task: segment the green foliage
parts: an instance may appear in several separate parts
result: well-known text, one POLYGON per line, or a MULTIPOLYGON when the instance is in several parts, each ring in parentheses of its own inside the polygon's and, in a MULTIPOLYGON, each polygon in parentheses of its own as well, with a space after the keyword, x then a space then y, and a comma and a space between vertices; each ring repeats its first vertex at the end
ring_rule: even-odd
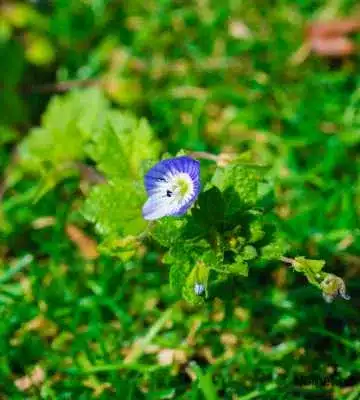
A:
POLYGON ((312 272, 316 274, 320 272, 323 268, 325 264, 325 260, 313 260, 307 259, 304 257, 295 257, 294 268, 295 270, 299 272, 303 272, 307 270, 311 270, 312 272))
POLYGON ((325 264, 325 260, 315 260, 307 259, 304 257, 297 257, 291 261, 291 264, 296 271, 304 274, 309 282, 322 290, 324 299, 328 302, 330 302, 339 295, 348 301, 351 297, 346 294, 346 289, 344 281, 339 277, 333 274, 327 273, 322 271, 325 264))
POLYGON ((36 201, 56 185, 59 181, 77 172, 78 163, 89 157, 96 164, 97 170, 104 174, 106 182, 93 188, 85 205, 84 214, 88 220, 94 223, 100 234, 107 236, 124 236, 140 234, 146 226, 141 214, 141 206, 145 199, 145 194, 142 179, 144 169, 151 161, 159 156, 160 144, 154 137, 148 123, 144 120, 138 121, 134 116, 111 109, 102 92, 97 89, 90 89, 82 93, 74 92, 62 97, 55 97, 50 103, 42 118, 42 126, 32 130, 19 147, 19 158, 21 167, 34 173, 39 173, 43 176, 35 196, 36 201))
POLYGON ((93 188, 87 200, 84 210, 84 216, 90 221, 94 223, 99 233, 103 235, 115 236, 120 236, 135 235, 140 233, 146 228, 146 223, 141 214, 141 208, 145 198, 144 190, 135 183, 131 181, 115 179, 105 184, 99 185, 93 188))
POLYGON ((279 260, 283 254, 287 251, 288 247, 284 241, 284 239, 275 234, 272 238, 272 242, 264 246, 261 250, 261 254, 264 260, 279 260))
POLYGON ((242 164, 241 161, 238 163, 233 163, 226 168, 218 168, 213 177, 212 184, 219 188, 221 191, 226 193, 226 215, 231 215, 242 209, 241 208, 242 204, 245 206, 254 206, 258 199, 258 183, 262 176, 261 172, 261 168, 254 166, 250 167, 242 164))
POLYGON ((144 163, 159 157, 160 144, 154 137, 153 133, 146 120, 142 119, 139 121, 133 116, 115 111, 109 111, 106 116, 106 120, 103 128, 95 132, 92 143, 89 147, 89 154, 96 163, 99 170, 109 179, 117 178, 126 179, 139 179, 142 175, 144 168, 147 164, 144 163))
POLYGON ((68 168, 73 168, 73 163, 84 159, 86 155, 86 144, 98 129, 99 131, 104 122, 104 114, 107 108, 107 102, 101 91, 95 89, 91 89, 85 92, 74 92, 62 97, 57 96, 53 98, 42 117, 42 126, 31 130, 29 134, 20 145, 18 151, 21 165, 25 168, 37 173, 45 175, 68 168))
POLYGON ((196 305, 203 304, 204 301, 203 298, 196 294, 195 289, 196 285, 203 285, 205 289, 205 295, 206 293, 206 288, 208 284, 209 272, 209 267, 205 264, 203 260, 199 260, 196 264, 191 270, 189 274, 188 274, 182 287, 182 295, 186 301, 187 301, 191 304, 196 305))
POLYGON ((285 249, 280 240, 273 234, 274 228, 264 222, 263 215, 256 203, 261 200, 258 189, 258 183, 260 179, 259 168, 245 165, 236 161, 223 168, 217 168, 213 179, 206 186, 206 190, 201 193, 196 204, 189 215, 185 219, 168 218, 158 221, 152 229, 152 237, 169 250, 165 258, 165 262, 171 265, 170 279, 172 288, 176 286, 178 291, 182 292, 184 298, 193 304, 198 304, 203 301, 195 294, 194 289, 196 282, 201 283, 211 291, 211 281, 209 281, 209 271, 213 271, 212 281, 223 280, 227 276, 248 276, 249 267, 255 266, 265 260, 274 259, 279 260, 284 253, 285 249))
POLYGON ((185 219, 180 219, 169 217, 164 217, 163 219, 159 220, 151 230, 151 236, 161 245, 165 247, 169 247, 174 244, 178 241, 181 235, 182 229, 186 224, 185 219))
POLYGON ((146 227, 146 223, 141 214, 142 206, 146 198, 143 182, 143 174, 145 166, 158 157, 160 145, 154 136, 149 126, 145 120, 138 121, 133 116, 111 110, 107 112, 103 126, 94 135, 88 147, 88 154, 95 162, 98 168, 104 175, 107 182, 93 188, 86 202, 84 209, 84 215, 89 221, 93 222, 100 233, 105 236, 113 236, 118 237, 141 234, 146 227))
POLYGON ((243 257, 243 254, 239 254, 241 255, 236 255, 235 260, 235 262, 227 266, 227 271, 233 274, 238 275, 248 276, 248 272, 249 268, 247 261, 247 259, 243 257))
MULTIPOLYGON (((359 214, 360 172, 359 143, 359 54, 335 59, 317 56, 307 45, 304 28, 319 21, 331 25, 333 20, 356 18, 358 0, 278 2, 203 1, 17 0, 2 0, 0 8, 0 270, 0 398, 8 399, 122 398, 127 399, 296 399, 329 398, 351 400, 359 398, 359 317, 356 295, 360 290, 358 275, 360 247, 359 214), (141 231, 140 208, 145 199, 142 176, 160 157, 151 145, 159 142, 167 157, 180 151, 207 151, 223 166, 230 153, 247 154, 246 163, 268 166, 263 185, 262 170, 258 170, 260 200, 241 200, 243 176, 234 189, 231 176, 228 188, 212 184, 215 163, 201 160, 203 191, 196 204, 184 218, 164 218, 141 231), (40 118, 48 106, 56 111, 48 128, 40 118), (125 150, 145 138, 141 158, 125 150), (329 305, 319 300, 320 289, 326 300, 347 298, 343 275, 353 301, 338 299, 329 305), (196 295, 194 285, 203 280, 206 290, 196 295), (123 205, 134 219, 133 226, 120 211, 123 205), (293 258, 283 257, 285 242, 293 258), (178 300, 182 295, 198 308, 178 300), (88 211, 92 224, 82 217, 88 211), (79 128, 83 116, 89 122, 79 128), (100 239, 93 229, 98 223, 100 239), (132 166, 127 172, 123 159, 132 166), (137 117, 146 116, 148 124, 137 117)), ((358 31, 347 37, 359 48, 358 31)), ((236 160, 241 176, 245 158, 236 160)))

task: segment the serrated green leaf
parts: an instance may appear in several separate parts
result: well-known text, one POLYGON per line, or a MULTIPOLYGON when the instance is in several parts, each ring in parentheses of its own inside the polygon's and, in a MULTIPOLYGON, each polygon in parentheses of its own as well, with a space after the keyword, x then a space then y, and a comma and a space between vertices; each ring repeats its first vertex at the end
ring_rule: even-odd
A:
POLYGON ((219 263, 223 262, 223 256, 222 252, 217 253, 213 250, 203 250, 202 253, 197 256, 196 259, 206 266, 206 267, 211 269, 214 268, 214 269, 218 267, 219 263))
POLYGON ((249 224, 249 241, 250 243, 254 243, 260 241, 265 235, 264 227, 262 222, 258 219, 256 219, 249 224))
POLYGON ((97 230, 103 235, 117 235, 122 236, 133 235, 137 235, 144 231, 148 223, 143 218, 141 212, 142 206, 145 200, 146 196, 142 185, 133 181, 127 180, 115 180, 106 184, 97 186, 93 188, 85 204, 83 214, 87 219, 95 224, 97 230))
POLYGON ((185 223, 184 219, 179 219, 171 217, 166 217, 156 222, 154 227, 151 231, 151 236, 160 244, 165 247, 169 247, 175 243, 177 239, 181 236, 181 230, 185 223))
POLYGON ((293 266, 295 270, 299 272, 303 272, 304 270, 309 269, 314 273, 318 273, 322 270, 325 265, 325 261, 324 260, 320 260, 306 259, 306 258, 302 256, 300 257, 296 257, 293 266))
POLYGON ((241 258, 246 261, 255 259, 257 256, 257 251, 255 247, 250 245, 246 245, 241 252, 240 255, 241 258))
POLYGON ((36 190, 34 194, 33 202, 35 203, 39 201, 45 194, 52 190, 56 186, 58 182, 64 179, 73 175, 75 171, 69 168, 61 169, 60 168, 44 172, 43 175, 36 186, 36 190))
POLYGON ((100 244, 99 249, 100 251, 110 255, 115 256, 125 262, 131 259, 136 253, 141 243, 136 236, 130 235, 124 238, 121 238, 109 236, 100 244))
POLYGON ((195 283, 193 286, 185 284, 183 287, 182 292, 182 297, 191 305, 195 306, 203 304, 204 304, 205 301, 203 296, 198 296, 195 292, 195 283))
POLYGON ((106 121, 102 129, 95 136, 93 142, 88 148, 88 152, 93 159, 97 162, 97 168, 110 178, 129 177, 137 179, 143 175, 149 165, 145 163, 153 159, 158 159, 160 150, 160 143, 154 136, 152 131, 146 120, 142 119, 139 121, 133 116, 127 113, 122 113, 118 111, 109 111, 106 116, 106 121))
POLYGON ((224 219, 224 203, 221 192, 217 187, 213 187, 200 194, 198 200, 198 204, 200 211, 197 216, 204 224, 209 225, 213 225, 223 221, 224 219))
POLYGON ((103 122, 103 116, 106 110, 107 103, 100 90, 95 89, 91 89, 81 92, 73 92, 63 96, 56 96, 50 102, 42 118, 42 126, 33 129, 20 145, 18 150, 20 164, 25 168, 37 173, 60 168, 64 165, 84 158, 85 154, 84 148, 87 141, 101 125, 103 122))
POLYGON ((258 198, 258 182, 262 176, 262 172, 261 168, 241 164, 235 161, 224 168, 219 168, 216 170, 212 180, 212 184, 219 188, 223 193, 226 211, 226 215, 230 216, 230 215, 234 214, 246 206, 254 206, 258 198))
POLYGON ((240 255, 235 258, 235 262, 226 266, 226 272, 238 275, 246 276, 247 278, 248 274, 248 265, 244 259, 243 259, 240 255))
POLYGON ((286 253, 287 247, 287 246, 283 239, 276 235, 275 236, 272 242, 268 244, 261 248, 261 257, 265 260, 278 260, 286 253))
POLYGON ((171 289, 175 292, 179 294, 181 294, 186 281, 188 275, 191 269, 191 265, 185 262, 181 262, 183 263, 176 263, 171 266, 169 274, 169 280, 171 289))

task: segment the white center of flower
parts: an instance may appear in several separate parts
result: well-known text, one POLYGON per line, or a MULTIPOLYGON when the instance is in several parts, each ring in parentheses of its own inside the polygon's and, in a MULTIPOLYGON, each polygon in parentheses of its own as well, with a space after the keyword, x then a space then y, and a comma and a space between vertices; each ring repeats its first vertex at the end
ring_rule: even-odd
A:
POLYGON ((163 195, 170 199, 179 203, 184 203, 188 201, 191 197, 194 191, 194 185, 192 180, 190 176, 186 173, 179 173, 175 175, 168 175, 165 182, 163 184, 161 190, 163 191, 163 195))
POLYGON ((180 211, 181 213, 184 207, 189 206, 193 199, 195 192, 195 184, 190 175, 184 172, 170 171, 165 176, 157 178, 157 181, 149 194, 149 198, 144 205, 143 212, 145 219, 152 220, 160 218, 164 216, 175 215, 180 211))

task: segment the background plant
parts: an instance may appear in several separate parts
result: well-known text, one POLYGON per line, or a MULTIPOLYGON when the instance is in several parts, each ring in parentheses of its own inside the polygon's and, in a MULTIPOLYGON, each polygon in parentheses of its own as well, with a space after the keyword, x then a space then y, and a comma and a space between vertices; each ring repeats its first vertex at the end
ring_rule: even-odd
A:
MULTIPOLYGON (((31 397, 59 398, 71 395, 111 397, 116 390, 131 398, 192 398, 271 397, 300 398, 356 398, 358 391, 358 317, 357 308, 359 235, 358 226, 358 160, 358 56, 334 61, 310 56, 298 65, 293 57, 302 44, 304 23, 311 19, 330 19, 356 14, 356 2, 263 3, 261 8, 233 2, 154 2, 147 6, 132 0, 125 5, 115 2, 40 2, 6 2, 1 5, 1 151, 0 164, 4 168, 3 200, 1 214, 1 338, 1 392, 11 398, 31 397), (222 184, 206 187, 190 218, 162 220, 147 233, 153 238, 133 241, 147 226, 136 214, 119 212, 120 207, 138 211, 145 197, 140 177, 166 151, 173 155, 182 149, 220 154, 245 154, 235 165, 248 173, 256 173, 246 164, 267 166, 265 183, 261 183, 261 197, 249 205, 234 225, 216 227, 227 240, 225 251, 230 266, 239 254, 238 273, 250 268, 248 279, 229 276, 223 283, 215 273, 207 304, 190 309, 168 285, 168 268, 162 261, 176 266, 176 243, 164 257, 168 230, 186 235, 186 225, 200 221, 208 200, 226 202, 222 184), (289 246, 287 254, 296 269, 304 269, 304 261, 296 256, 326 260, 327 271, 345 278, 352 302, 337 301, 327 305, 301 275, 297 276, 281 261, 244 260, 245 247, 250 245, 263 254, 257 242, 248 244, 252 219, 277 227, 279 235, 289 246), (47 106, 52 93, 86 85, 101 87, 53 98, 47 106), (245 239, 232 254, 232 236, 245 239), (83 216, 96 222, 98 237, 83 216), (242 230, 233 232, 240 221, 242 230), (94 238, 101 246, 99 254, 94 238)), ((198 266, 219 263, 213 247, 201 250, 205 260, 190 246, 185 265, 200 261, 198 266)), ((202 159, 203 181, 210 184, 217 164, 202 159)), ((172 266, 170 277, 176 278, 177 269, 172 266)))

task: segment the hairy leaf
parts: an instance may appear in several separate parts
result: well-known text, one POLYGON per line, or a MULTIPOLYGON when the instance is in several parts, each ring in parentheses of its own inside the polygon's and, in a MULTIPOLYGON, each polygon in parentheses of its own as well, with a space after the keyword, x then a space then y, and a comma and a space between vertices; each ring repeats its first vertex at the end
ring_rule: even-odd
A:
POLYGON ((171 217, 166 217, 156 222, 151 232, 152 237, 163 246, 168 247, 174 244, 181 234, 181 230, 185 223, 184 219, 182 219, 171 217))
POLYGON ((227 272, 230 273, 238 275, 248 276, 248 265, 242 256, 237 256, 234 263, 233 263, 228 266, 227 267, 227 272))
POLYGON ((255 205, 258 199, 258 183, 262 175, 262 169, 252 166, 244 165, 235 161, 224 168, 218 168, 215 173, 212 179, 212 183, 222 191, 226 206, 226 214, 231 215, 246 207, 255 205))
POLYGON ((297 257, 295 258, 295 262, 293 265, 295 270, 299 272, 301 272, 307 269, 310 269, 313 273, 318 273, 322 270, 325 265, 325 261, 323 260, 319 260, 307 259, 304 257, 297 257))
POLYGON ((103 235, 115 235, 119 236, 136 235, 140 234, 145 228, 147 224, 143 218, 141 212, 141 208, 145 198, 145 193, 142 185, 129 180, 115 180, 106 184, 97 186, 93 188, 85 204, 84 215, 88 220, 96 224, 97 230, 103 235))
POLYGON ((83 159, 85 155, 85 144, 95 133, 103 123, 103 116, 107 106, 107 102, 100 91, 96 89, 91 89, 81 92, 73 92, 61 97, 57 96, 52 99, 42 118, 42 122, 41 127, 34 128, 19 146, 19 156, 20 162, 25 168, 37 173, 40 171, 44 173, 53 169, 61 169, 66 167, 74 161, 83 159))
POLYGON ((285 253, 287 249, 287 246, 283 240, 279 236, 275 235, 273 241, 261 248, 261 257, 265 260, 279 260, 285 253))
POLYGON ((88 151, 91 157, 96 161, 98 169, 104 173, 108 178, 131 177, 135 179, 141 177, 144 173, 145 168, 150 167, 145 163, 150 160, 155 160, 159 158, 160 145, 159 141, 155 139, 154 135, 147 121, 143 119, 139 121, 133 116, 129 114, 116 111, 109 111, 102 129, 94 136, 92 144, 89 146, 88 151))

